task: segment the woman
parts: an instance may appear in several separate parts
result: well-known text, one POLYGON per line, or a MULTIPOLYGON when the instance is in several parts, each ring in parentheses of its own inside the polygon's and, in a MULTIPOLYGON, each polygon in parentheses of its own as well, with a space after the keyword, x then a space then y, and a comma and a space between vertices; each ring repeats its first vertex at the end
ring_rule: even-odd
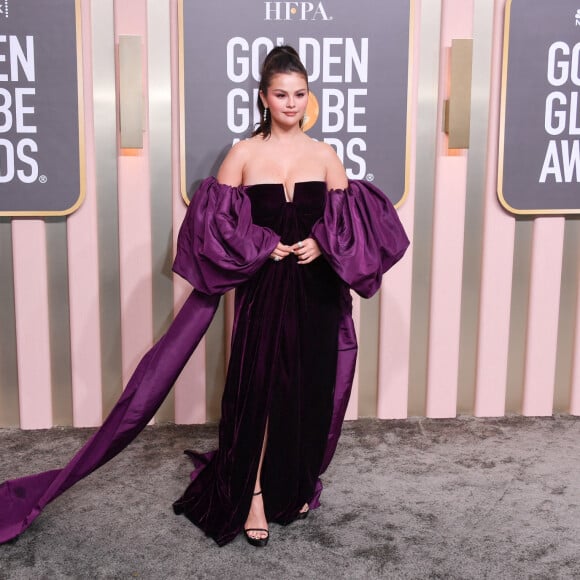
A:
POLYGON ((326 188, 343 189, 349 185, 344 169, 332 147, 307 137, 301 128, 308 100, 307 74, 296 52, 288 47, 277 47, 270 52, 263 64, 258 103, 262 121, 252 138, 239 143, 231 149, 218 172, 215 188, 220 189, 220 196, 235 195, 227 189, 241 187, 251 201, 253 222, 276 232, 281 237, 270 255, 271 261, 236 291, 236 331, 233 338, 232 355, 222 406, 219 450, 210 467, 202 472, 175 506, 219 541, 226 541, 249 511, 244 527, 248 541, 255 545, 265 545, 268 539, 267 520, 285 523, 306 515, 309 501, 313 498, 330 424, 336 368, 338 324, 340 319, 341 281, 321 255, 318 243, 309 235, 314 224, 322 215, 326 188), (222 515, 208 506, 227 503, 222 515), (220 488, 214 483, 225 478, 212 472, 229 473, 220 488))
POLYGON ((258 105, 263 118, 253 137, 232 147, 215 178, 207 178, 194 195, 179 235, 174 270, 191 282, 195 289, 164 336, 142 359, 121 398, 105 422, 65 468, 6 482, 0 488, 0 543, 13 538, 29 526, 48 502, 120 452, 144 427, 157 410, 212 320, 222 293, 236 286, 236 304, 231 356, 222 403, 218 451, 206 454, 191 454, 196 464, 191 483, 174 507, 175 513, 183 513, 222 546, 243 531, 251 545, 265 546, 269 538, 268 521, 286 524, 308 515, 308 511, 319 506, 320 478, 335 450, 352 383, 356 351, 349 287, 366 297, 378 291, 383 273, 401 258, 409 242, 392 206, 379 190, 361 182, 348 182, 342 165, 331 147, 308 138, 300 129, 308 98, 307 74, 296 52, 290 47, 277 47, 271 51, 264 62, 258 105))

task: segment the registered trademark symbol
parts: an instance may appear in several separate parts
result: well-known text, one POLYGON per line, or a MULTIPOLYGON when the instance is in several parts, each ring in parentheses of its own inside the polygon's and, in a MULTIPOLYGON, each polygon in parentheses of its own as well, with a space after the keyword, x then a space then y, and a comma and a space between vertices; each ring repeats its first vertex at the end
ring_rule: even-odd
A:
POLYGON ((366 176, 366 180, 370 182, 374 181, 375 177, 373 173, 368 173, 366 176))
POLYGON ((39 182, 43 184, 47 182, 47 178, 46 175, 40 175, 38 179, 39 182))

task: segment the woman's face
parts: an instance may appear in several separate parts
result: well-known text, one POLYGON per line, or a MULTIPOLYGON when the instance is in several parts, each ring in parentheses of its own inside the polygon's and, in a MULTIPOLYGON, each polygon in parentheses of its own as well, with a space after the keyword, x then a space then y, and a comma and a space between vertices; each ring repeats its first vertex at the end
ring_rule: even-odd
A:
POLYGON ((266 94, 260 91, 260 96, 265 107, 269 108, 273 125, 277 124, 283 127, 289 127, 299 123, 304 116, 308 100, 308 91, 306 79, 300 73, 280 73, 273 76, 266 94))

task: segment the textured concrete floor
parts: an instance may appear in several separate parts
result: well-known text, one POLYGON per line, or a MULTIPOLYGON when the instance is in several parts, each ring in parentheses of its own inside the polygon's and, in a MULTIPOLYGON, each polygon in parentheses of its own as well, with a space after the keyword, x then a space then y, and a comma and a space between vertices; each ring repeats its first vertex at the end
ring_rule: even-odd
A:
MULTIPOLYGON (((181 452, 184 448, 209 449, 216 445, 215 426, 165 426, 148 428, 124 453, 51 504, 27 532, 14 542, 0 546, 0 579, 169 578, 342 578, 557 579, 580 578, 580 419, 567 416, 537 419, 529 418, 383 421, 363 420, 347 423, 334 461, 324 477, 323 506, 304 520, 287 527, 272 525, 270 544, 264 549, 251 548, 242 537, 220 549, 184 518, 174 516, 170 505, 187 484, 190 465, 181 452)), ((90 434, 88 430, 61 429, 45 431, 0 430, 0 480, 61 466, 90 434)))

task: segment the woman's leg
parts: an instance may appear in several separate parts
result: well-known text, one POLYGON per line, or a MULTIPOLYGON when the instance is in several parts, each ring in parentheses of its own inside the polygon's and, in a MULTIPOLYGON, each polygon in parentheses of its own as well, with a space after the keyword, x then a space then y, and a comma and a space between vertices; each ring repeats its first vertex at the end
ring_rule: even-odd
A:
POLYGON ((255 529, 247 533, 252 539, 263 539, 268 536, 268 532, 263 530, 268 530, 268 523, 266 519, 261 486, 261 473, 267 442, 268 422, 266 422, 265 432, 254 489, 254 493, 247 519, 243 529, 255 529))

